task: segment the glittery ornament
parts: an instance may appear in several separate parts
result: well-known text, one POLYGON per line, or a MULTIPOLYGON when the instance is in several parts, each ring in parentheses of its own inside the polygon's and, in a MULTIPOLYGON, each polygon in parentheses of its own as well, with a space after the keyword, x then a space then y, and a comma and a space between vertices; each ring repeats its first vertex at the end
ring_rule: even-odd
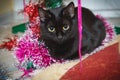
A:
POLYGON ((56 8, 61 6, 62 4, 62 0, 45 0, 46 9, 47 7, 48 9, 51 8, 56 8))
POLYGON ((103 42, 104 43, 106 43, 112 40, 115 36, 116 35, 114 30, 114 26, 109 23, 106 19, 99 15, 97 15, 95 16, 104 22, 104 24, 106 31, 106 37, 103 42))
POLYGON ((29 75, 29 73, 31 73, 34 69, 43 68, 49 66, 54 63, 58 62, 62 62, 64 60, 58 60, 51 57, 49 53, 48 49, 45 45, 43 41, 40 41, 39 43, 38 39, 40 38, 40 22, 38 14, 38 4, 28 3, 30 4, 26 6, 24 10, 25 14, 26 12, 29 17, 29 23, 30 24, 26 25, 27 29, 22 37, 18 40, 17 45, 15 49, 15 55, 17 59, 18 63, 18 68, 24 72, 24 74, 20 77, 23 77, 27 75, 29 75))
POLYGON ((114 28, 117 35, 119 35, 120 33, 120 26, 115 26, 115 28, 114 28))
POLYGON ((5 48, 9 50, 9 51, 13 49, 12 48, 16 46, 16 41, 17 43, 16 39, 17 41, 17 36, 13 37, 15 38, 8 38, 7 37, 8 41, 3 41, 3 44, 0 44, 0 49, 1 49, 5 48))

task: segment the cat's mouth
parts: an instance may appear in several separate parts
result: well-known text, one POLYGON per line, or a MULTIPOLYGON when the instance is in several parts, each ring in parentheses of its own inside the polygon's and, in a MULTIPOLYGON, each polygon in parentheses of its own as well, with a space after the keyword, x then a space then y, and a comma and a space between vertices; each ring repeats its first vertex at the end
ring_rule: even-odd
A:
POLYGON ((66 41, 63 39, 57 39, 57 42, 55 42, 59 45, 63 45, 66 41))
POLYGON ((61 40, 57 40, 57 42, 59 45, 64 43, 63 42, 62 40, 61 40))

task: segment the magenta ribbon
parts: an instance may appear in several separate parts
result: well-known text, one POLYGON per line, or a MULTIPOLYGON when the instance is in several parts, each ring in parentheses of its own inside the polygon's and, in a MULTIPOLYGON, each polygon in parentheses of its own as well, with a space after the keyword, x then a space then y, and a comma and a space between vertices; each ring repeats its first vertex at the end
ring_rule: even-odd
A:
MULTIPOLYGON (((78 26, 79 38, 79 45, 78 49, 79 53, 80 63, 82 61, 82 57, 81 53, 82 47, 82 13, 81 0, 78 0, 78 26)), ((80 64, 81 66, 81 63, 80 64)))

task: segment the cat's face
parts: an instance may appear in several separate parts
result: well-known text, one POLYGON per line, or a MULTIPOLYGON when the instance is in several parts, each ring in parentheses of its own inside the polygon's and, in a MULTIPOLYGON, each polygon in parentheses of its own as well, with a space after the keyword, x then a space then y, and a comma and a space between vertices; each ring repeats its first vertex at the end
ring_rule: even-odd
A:
POLYGON ((41 23, 40 28, 41 26, 41 34, 44 40, 45 38, 45 40, 48 39, 53 42, 58 42, 56 43, 61 44, 63 43, 69 39, 73 37, 74 37, 75 30, 74 27, 75 29, 74 24, 74 19, 75 15, 74 11, 75 7, 74 9, 74 4, 72 3, 70 3, 67 7, 63 8, 62 7, 54 9, 49 10, 45 10, 41 8, 39 8, 39 14, 41 23))

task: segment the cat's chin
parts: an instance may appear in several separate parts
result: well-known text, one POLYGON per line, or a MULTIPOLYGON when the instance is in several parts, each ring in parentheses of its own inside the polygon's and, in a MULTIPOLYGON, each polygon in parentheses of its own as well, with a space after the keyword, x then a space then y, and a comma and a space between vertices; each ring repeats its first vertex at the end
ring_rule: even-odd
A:
POLYGON ((62 60, 66 60, 66 57, 65 56, 57 55, 59 56, 53 55, 50 57, 53 57, 55 59, 62 60))
POLYGON ((59 60, 64 59, 62 56, 52 56, 53 58, 59 60))
POLYGON ((64 44, 64 42, 60 41, 58 41, 57 44, 60 45, 64 44))
POLYGON ((48 54, 52 55, 50 56, 56 59, 65 59, 67 57, 64 53, 60 52, 52 52, 51 54, 51 52, 48 54))
POLYGON ((59 45, 65 45, 63 44, 67 41, 60 39, 62 40, 58 40, 55 42, 59 45))
POLYGON ((73 59, 71 60, 76 59, 78 58, 78 54, 68 54, 64 52, 58 52, 50 54, 51 56, 52 57, 59 60, 59 59, 66 60, 70 60, 73 59))
POLYGON ((78 54, 77 56, 75 55, 71 56, 65 55, 54 55, 50 56, 52 57, 59 60, 73 60, 78 59, 78 54))

